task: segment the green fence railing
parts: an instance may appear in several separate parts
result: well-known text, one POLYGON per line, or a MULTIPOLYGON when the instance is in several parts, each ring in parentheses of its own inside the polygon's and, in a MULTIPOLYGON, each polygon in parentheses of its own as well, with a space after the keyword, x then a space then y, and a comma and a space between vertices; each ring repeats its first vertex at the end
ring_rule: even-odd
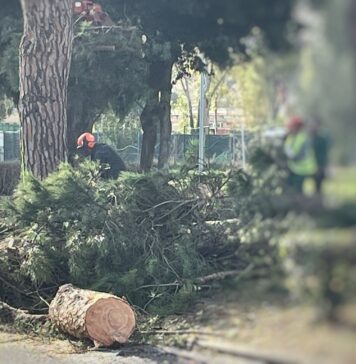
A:
POLYGON ((12 123, 0 122, 0 161, 12 161, 19 160, 20 154, 20 125, 12 123))
POLYGON ((0 131, 19 131, 20 129, 20 124, 14 123, 8 123, 0 121, 0 131))

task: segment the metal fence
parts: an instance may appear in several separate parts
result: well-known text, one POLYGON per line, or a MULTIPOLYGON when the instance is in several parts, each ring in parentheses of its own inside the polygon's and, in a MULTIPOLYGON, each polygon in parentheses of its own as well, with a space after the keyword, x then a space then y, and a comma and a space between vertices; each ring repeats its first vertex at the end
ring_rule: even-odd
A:
MULTIPOLYGON (((244 135, 239 132, 228 135, 205 135, 205 159, 206 163, 225 164, 225 165, 242 163, 248 153, 248 145, 252 135, 248 133, 244 135)), ((170 165, 175 165, 180 163, 191 156, 198 153, 198 146, 199 138, 198 134, 174 134, 171 136, 170 161, 170 165)), ((137 142, 133 144, 124 146, 120 145, 114 146, 126 163, 139 165, 142 140, 141 132, 137 137, 137 142)), ((157 143, 155 147, 155 152, 154 157, 157 161, 159 153, 159 144, 157 143)), ((106 136, 101 134, 97 136, 97 140, 101 142, 106 142, 106 136)))
POLYGON ((15 124, 1 123, 0 121, 0 161, 9 161, 18 160, 20 156, 20 142, 19 129, 19 125, 15 124))
MULTIPOLYGON (((251 135, 247 133, 244 137, 239 131, 238 133, 227 135, 205 135, 205 159, 206 163, 225 164, 227 165, 240 163, 242 164, 248 151, 247 145, 251 139, 251 135)), ((188 157, 198 151, 198 134, 173 134, 171 138, 170 164, 175 165, 182 162, 188 157)), ((7 161, 18 160, 20 157, 20 141, 19 130, 8 131, 0 130, 0 161, 7 161)), ((142 134, 138 134, 136 143, 130 145, 120 146, 113 146, 119 153, 125 162, 132 165, 139 165, 142 139, 142 134)), ((97 135, 97 139, 100 143, 106 141, 105 135, 97 135)), ((155 159, 158 159, 159 149, 159 143, 155 147, 155 159)))
POLYGON ((20 128, 19 124, 8 123, 0 121, 0 161, 7 161, 18 160, 20 155, 20 141, 19 132, 20 128))

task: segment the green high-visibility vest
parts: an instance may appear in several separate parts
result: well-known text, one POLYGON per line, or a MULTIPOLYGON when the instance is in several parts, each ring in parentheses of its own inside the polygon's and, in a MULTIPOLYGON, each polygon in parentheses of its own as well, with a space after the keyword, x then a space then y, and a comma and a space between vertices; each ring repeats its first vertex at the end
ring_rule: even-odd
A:
POLYGON ((285 152, 288 158, 288 166, 291 171, 295 174, 305 176, 309 176, 314 175, 317 171, 317 165, 315 156, 310 137, 308 133, 304 131, 301 131, 295 134, 290 134, 286 139, 284 147, 285 152))

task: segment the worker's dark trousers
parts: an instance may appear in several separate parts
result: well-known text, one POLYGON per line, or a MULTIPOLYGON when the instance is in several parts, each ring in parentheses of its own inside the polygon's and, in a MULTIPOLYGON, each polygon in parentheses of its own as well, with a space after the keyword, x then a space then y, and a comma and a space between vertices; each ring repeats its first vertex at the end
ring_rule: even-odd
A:
POLYGON ((289 171, 288 179, 287 181, 289 188, 290 186, 291 191, 303 194, 303 186, 305 178, 305 176, 294 174, 293 172, 289 171))
POLYGON ((321 194, 322 190, 322 186, 325 178, 325 172, 324 170, 320 170, 315 174, 314 178, 315 186, 315 191, 317 194, 321 194))

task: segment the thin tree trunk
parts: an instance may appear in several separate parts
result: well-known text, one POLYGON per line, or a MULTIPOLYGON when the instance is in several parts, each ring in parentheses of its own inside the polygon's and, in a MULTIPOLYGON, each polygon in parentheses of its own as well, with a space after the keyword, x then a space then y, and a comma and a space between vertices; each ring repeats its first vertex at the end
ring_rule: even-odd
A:
POLYGON ((182 79, 181 77, 181 82, 182 88, 184 92, 187 99, 188 106, 189 118, 190 128, 193 129, 194 129, 195 126, 194 119, 193 109, 191 96, 190 93, 189 84, 186 78, 184 76, 182 79))
MULTIPOLYGON (((225 71, 220 78, 214 87, 212 91, 207 97, 211 100, 212 100, 215 94, 216 94, 224 80, 225 80, 227 73, 227 71, 225 71)), ((211 81, 209 78, 209 85, 208 89, 209 89, 211 81)))
POLYGON ((216 133, 218 121, 218 99, 217 95, 215 99, 214 116, 214 129, 215 133, 216 133))
POLYGON ((171 103, 172 85, 171 81, 172 73, 172 68, 173 64, 169 62, 164 64, 164 69, 161 70, 162 74, 162 80, 160 104, 160 147, 158 161, 158 168, 165 168, 168 164, 170 152, 170 142, 172 129, 171 116, 171 103))
POLYGON ((153 164, 154 155, 157 138, 157 129, 159 122, 159 106, 158 91, 151 91, 147 97, 146 104, 141 114, 140 119, 143 132, 142 144, 141 149, 140 170, 146 173, 149 172, 153 164))
MULTIPOLYGON (((160 140, 163 145, 160 149, 160 155, 166 151, 169 144, 171 129, 170 110, 171 78, 172 66, 173 62, 156 61, 149 64, 148 81, 148 85, 150 89, 147 97, 146 104, 141 114, 141 124, 143 131, 143 136, 141 153, 140 168, 142 172, 148 172, 151 168, 153 164, 155 146, 157 139, 157 132, 158 126, 160 126, 162 135, 160 140)), ((164 163, 164 159, 160 158, 160 164, 164 163)))
POLYGON ((211 85, 211 76, 209 76, 208 81, 208 86, 206 94, 206 120, 208 126, 209 124, 210 108, 213 100, 216 94, 216 101, 215 107, 216 105, 215 116, 215 121, 216 123, 217 115, 217 101, 218 97, 217 93, 220 87, 226 78, 227 72, 226 70, 215 85, 211 93, 209 93, 209 89, 211 85))
POLYGON ((59 163, 67 160, 66 138, 67 126, 67 89, 72 49, 73 32, 72 27, 72 0, 21 0, 24 20, 24 31, 20 47, 20 89, 19 108, 22 131, 22 144, 23 162, 25 170, 32 172, 35 176, 42 179, 55 170, 59 163))

